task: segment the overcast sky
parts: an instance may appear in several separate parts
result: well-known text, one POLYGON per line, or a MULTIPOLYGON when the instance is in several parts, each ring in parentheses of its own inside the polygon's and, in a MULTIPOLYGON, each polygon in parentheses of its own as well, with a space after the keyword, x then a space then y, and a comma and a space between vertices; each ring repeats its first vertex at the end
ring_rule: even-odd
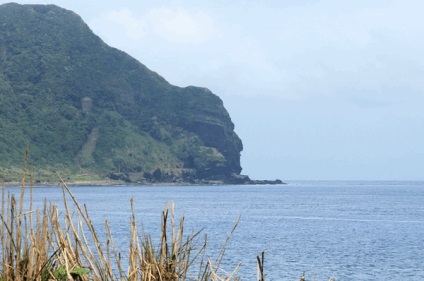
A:
POLYGON ((243 172, 255 179, 291 179, 424 180, 424 35, 424 0, 376 0, 316 1, 312 0, 224 1, 174 1, 86 0, 16 1, 20 3, 52 3, 74 11, 108 44, 126 52, 175 85, 182 86, 194 85, 208 88, 222 99, 236 126, 236 132, 245 144, 241 157, 243 172))

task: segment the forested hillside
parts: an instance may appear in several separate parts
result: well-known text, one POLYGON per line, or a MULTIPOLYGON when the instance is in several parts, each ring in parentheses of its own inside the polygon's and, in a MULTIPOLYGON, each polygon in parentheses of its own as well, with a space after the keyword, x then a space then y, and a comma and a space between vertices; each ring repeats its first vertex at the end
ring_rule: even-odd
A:
POLYGON ((242 143, 234 131, 234 126, 220 98, 206 89, 193 86, 182 88, 171 85, 163 78, 124 52, 108 46, 92 32, 77 14, 53 5, 21 5, 12 3, 0 5, 0 170, 6 178, 21 170, 26 147, 30 150, 29 165, 40 178, 58 171, 69 178, 86 175, 102 178, 111 178, 134 182, 171 181, 197 182, 202 181, 245 182, 249 178, 241 176, 240 155, 242 143))

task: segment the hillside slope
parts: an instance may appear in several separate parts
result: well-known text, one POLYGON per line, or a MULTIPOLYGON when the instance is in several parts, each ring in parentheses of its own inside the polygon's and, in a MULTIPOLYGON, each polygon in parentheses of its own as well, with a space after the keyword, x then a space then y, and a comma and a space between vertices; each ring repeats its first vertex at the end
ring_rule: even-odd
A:
POLYGON ((234 125, 220 98, 206 89, 193 86, 182 88, 171 85, 163 78, 127 54, 107 45, 93 33, 77 14, 53 5, 22 5, 11 3, 0 6, 0 169, 6 176, 21 168, 26 145, 30 146, 30 165, 40 177, 58 171, 69 177, 86 174, 134 182, 168 181, 241 183, 250 181, 247 177, 241 176, 240 155, 243 144, 234 131, 234 125))

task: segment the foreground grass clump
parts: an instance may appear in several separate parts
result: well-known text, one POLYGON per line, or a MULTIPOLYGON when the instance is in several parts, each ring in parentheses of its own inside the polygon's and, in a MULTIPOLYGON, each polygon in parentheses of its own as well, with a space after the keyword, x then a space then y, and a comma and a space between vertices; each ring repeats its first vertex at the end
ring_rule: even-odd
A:
POLYGON ((101 243, 89 216, 86 206, 81 207, 65 183, 61 184, 63 193, 64 211, 59 212, 57 205, 49 204, 45 201, 42 210, 33 209, 32 196, 32 184, 29 193, 29 210, 24 210, 25 190, 25 172, 24 174, 19 198, 8 191, 6 195, 4 182, 2 188, 1 215, 0 220, 1 252, 0 281, 41 280, 138 280, 161 280, 165 281, 184 280, 237 280, 234 274, 238 267, 231 274, 222 274, 220 270, 220 264, 225 251, 225 243, 218 257, 213 263, 205 258, 206 240, 200 239, 199 232, 184 236, 184 216, 176 227, 173 205, 164 209, 162 217, 161 240, 158 247, 154 247, 151 238, 147 235, 139 236, 132 200, 131 199, 132 216, 129 227, 131 238, 128 249, 119 251, 114 245, 112 235, 107 221, 105 221, 106 238, 105 243, 101 243))

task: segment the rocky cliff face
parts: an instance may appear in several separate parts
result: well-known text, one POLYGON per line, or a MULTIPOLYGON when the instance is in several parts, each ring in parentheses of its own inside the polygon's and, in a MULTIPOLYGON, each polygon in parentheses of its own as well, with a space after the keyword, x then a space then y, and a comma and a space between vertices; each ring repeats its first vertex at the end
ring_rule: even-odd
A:
POLYGON ((88 28, 78 15, 53 5, 29 5, 5 4, 0 6, 0 157, 0 167, 4 174, 11 171, 11 167, 20 167, 26 145, 30 146, 31 164, 37 169, 45 171, 61 170, 71 176, 81 173, 124 179, 130 181, 188 181, 217 180, 226 182, 245 181, 247 177, 241 177, 240 154, 243 144, 234 131, 234 125, 220 98, 206 89, 193 86, 182 88, 171 85, 163 78, 127 54, 108 46, 88 28))

